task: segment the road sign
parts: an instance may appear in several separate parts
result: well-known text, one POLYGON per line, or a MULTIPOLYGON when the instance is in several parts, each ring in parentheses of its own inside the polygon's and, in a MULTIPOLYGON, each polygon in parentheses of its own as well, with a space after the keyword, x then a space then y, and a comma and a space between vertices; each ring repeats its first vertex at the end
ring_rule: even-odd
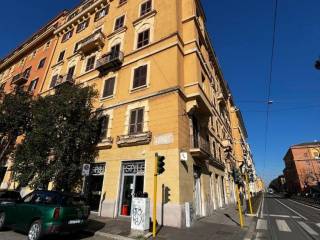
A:
POLYGON ((89 176, 90 174, 90 164, 83 164, 82 171, 82 176, 89 176))

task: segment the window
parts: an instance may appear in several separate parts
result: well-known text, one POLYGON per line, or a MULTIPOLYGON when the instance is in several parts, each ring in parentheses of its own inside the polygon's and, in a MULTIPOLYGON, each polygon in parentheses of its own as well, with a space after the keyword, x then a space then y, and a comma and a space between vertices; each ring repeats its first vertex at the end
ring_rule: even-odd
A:
POLYGON ((87 28, 89 24, 89 20, 90 19, 86 20, 78 24, 76 32, 78 33, 82 31, 86 28, 87 28))
POLYGON ((71 38, 73 34, 73 29, 64 34, 62 38, 62 42, 64 42, 71 38))
POLYGON ((42 58, 44 59, 41 59, 40 63, 39 61, 38 69, 39 69, 43 68, 45 64, 46 58, 42 58))
POLYGON ((142 133, 143 131, 144 113, 144 108, 137 108, 139 109, 135 109, 130 112, 130 119, 129 130, 129 134, 135 134, 142 133))
POLYGON ((127 0, 119 0, 119 5, 121 5, 127 2, 127 0))
POLYGON ((45 48, 47 49, 47 47, 48 49, 51 43, 51 41, 48 41, 46 44, 45 48))
POLYGON ((74 12, 69 15, 68 20, 68 21, 75 17, 78 13, 79 10, 78 10, 74 12))
POLYGON ((75 66, 73 66, 68 69, 67 78, 68 81, 73 81, 73 78, 75 70, 75 66))
POLYGON ((32 92, 30 93, 34 92, 35 88, 36 89, 39 78, 36 79, 31 81, 31 82, 28 88, 28 92, 32 92))
POLYGON ((150 29, 148 29, 138 34, 138 38, 137 47, 138 49, 149 44, 150 40, 150 29))
POLYGON ((124 15, 122 16, 117 18, 116 20, 114 29, 115 31, 123 27, 124 25, 125 16, 124 15))
POLYGON ((142 4, 141 3, 140 16, 143 16, 152 10, 152 0, 149 0, 147 1, 142 4))
POLYGON ((109 13, 109 5, 106 6, 106 7, 98 11, 95 15, 95 21, 97 21, 105 16, 109 13))
POLYGON ((34 58, 36 55, 36 51, 33 51, 31 58, 34 58))
POLYGON ((104 87, 103 91, 102 98, 104 98, 108 97, 113 96, 115 83, 115 77, 114 77, 107 79, 104 83, 104 87))
POLYGON ((34 197, 34 193, 31 193, 29 194, 22 199, 22 202, 25 203, 31 203, 34 197))
POLYGON ((65 49, 64 51, 60 52, 58 59, 57 63, 58 62, 61 62, 64 58, 65 53, 65 49))
POLYGON ((94 68, 95 60, 96 57, 94 56, 90 57, 89 57, 87 61, 86 68, 85 72, 86 71, 87 72, 93 69, 94 68))
POLYGON ((30 67, 28 68, 24 71, 23 76, 24 77, 28 79, 30 75, 31 71, 32 68, 30 67))
POLYGON ((73 53, 76 53, 78 50, 80 42, 77 42, 75 45, 73 53))
POLYGON ((146 86, 147 80, 147 65, 145 65, 140 67, 139 67, 134 70, 133 87, 133 89, 144 86, 146 86))
POLYGON ((119 57, 120 47, 121 45, 119 44, 117 44, 111 47, 111 51, 109 52, 111 52, 110 56, 111 60, 115 59, 119 57))
POLYGON ((0 83, 0 91, 3 91, 5 86, 5 83, 0 83))
POLYGON ((109 116, 107 115, 103 116, 99 119, 99 128, 100 132, 99 133, 100 141, 105 139, 107 138, 107 134, 109 122, 109 116))
POLYGON ((53 76, 50 84, 50 88, 51 88, 55 87, 59 76, 58 74, 57 74, 53 76))

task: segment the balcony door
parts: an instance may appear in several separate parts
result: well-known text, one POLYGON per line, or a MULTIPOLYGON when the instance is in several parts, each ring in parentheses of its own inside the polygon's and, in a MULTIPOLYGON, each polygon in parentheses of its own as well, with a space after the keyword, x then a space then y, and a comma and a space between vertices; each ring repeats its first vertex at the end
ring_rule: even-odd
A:
POLYGON ((195 116, 192 116, 192 126, 193 142, 193 148, 199 148, 199 138, 200 134, 198 120, 195 116))

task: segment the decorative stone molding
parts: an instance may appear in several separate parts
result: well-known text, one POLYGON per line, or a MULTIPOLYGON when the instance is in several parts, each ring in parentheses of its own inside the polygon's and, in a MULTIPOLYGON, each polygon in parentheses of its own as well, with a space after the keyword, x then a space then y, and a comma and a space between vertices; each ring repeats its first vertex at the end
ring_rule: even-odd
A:
POLYGON ((152 138, 152 133, 150 131, 146 132, 132 135, 125 135, 117 136, 117 143, 118 147, 123 147, 132 146, 149 144, 151 142, 152 138))
POLYGON ((97 145, 98 149, 108 149, 112 148, 113 142, 113 138, 111 137, 106 137, 108 138, 104 139, 97 145))

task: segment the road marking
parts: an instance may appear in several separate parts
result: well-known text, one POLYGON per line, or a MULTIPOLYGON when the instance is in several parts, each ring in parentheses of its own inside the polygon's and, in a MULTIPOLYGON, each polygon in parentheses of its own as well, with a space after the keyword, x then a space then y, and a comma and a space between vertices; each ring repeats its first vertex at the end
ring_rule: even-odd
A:
POLYGON ((314 209, 318 211, 320 211, 320 209, 306 204, 304 204, 300 202, 299 202, 289 199, 289 201, 290 201, 297 204, 308 207, 314 209))
POLYGON ((264 204, 265 197, 263 193, 262 205, 261 210, 261 218, 264 218, 264 212, 263 214, 264 204))
POLYGON ((294 210, 280 201, 277 199, 275 199, 276 201, 280 203, 280 204, 284 206, 299 216, 305 220, 309 220, 307 218, 303 216, 299 213, 294 210))
POLYGON ((272 217, 283 218, 290 218, 299 219, 302 218, 298 216, 284 215, 269 214, 268 214, 266 216, 272 217))
POLYGON ((291 230, 285 220, 282 220, 278 219, 277 218, 276 223, 278 227, 279 231, 284 232, 291 232, 291 230))
POLYGON ((311 227, 309 227, 306 223, 299 221, 298 223, 303 229, 304 227, 304 230, 308 232, 310 234, 316 236, 318 236, 318 233, 314 231, 311 227))
POLYGON ((267 230, 267 220, 259 219, 258 218, 256 229, 259 230, 267 230))

